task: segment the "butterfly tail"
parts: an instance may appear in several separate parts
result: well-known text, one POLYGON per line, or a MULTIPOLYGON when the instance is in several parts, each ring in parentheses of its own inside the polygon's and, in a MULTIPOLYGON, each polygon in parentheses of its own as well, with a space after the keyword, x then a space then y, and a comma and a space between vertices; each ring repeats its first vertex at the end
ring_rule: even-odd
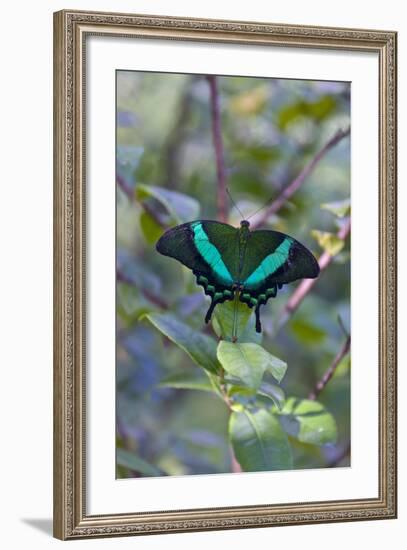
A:
POLYGON ((262 328, 260 318, 260 303, 255 309, 255 317, 256 321, 255 328, 257 333, 261 333, 262 332, 262 328))
POLYGON ((210 320, 212 316, 212 314, 218 302, 213 299, 212 300, 210 306, 206 314, 205 319, 205 323, 208 323, 210 320))

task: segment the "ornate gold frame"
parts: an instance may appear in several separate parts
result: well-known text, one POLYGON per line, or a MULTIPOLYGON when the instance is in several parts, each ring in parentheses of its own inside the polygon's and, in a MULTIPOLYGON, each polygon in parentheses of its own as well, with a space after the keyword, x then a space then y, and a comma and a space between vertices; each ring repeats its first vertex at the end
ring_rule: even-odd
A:
POLYGON ((280 525, 390 518, 396 518, 396 208, 396 32, 282 25, 248 22, 220 21, 138 15, 71 11, 61 11, 54 14, 54 320, 54 535, 61 539, 273 526, 280 525), (84 51, 87 35, 106 34, 118 36, 271 45, 293 47, 367 51, 377 53, 379 62, 379 163, 379 248, 380 252, 379 269, 379 498, 280 505, 270 505, 95 516, 86 515, 85 472, 85 346, 86 342, 85 285, 85 211, 86 205, 84 155, 84 51))

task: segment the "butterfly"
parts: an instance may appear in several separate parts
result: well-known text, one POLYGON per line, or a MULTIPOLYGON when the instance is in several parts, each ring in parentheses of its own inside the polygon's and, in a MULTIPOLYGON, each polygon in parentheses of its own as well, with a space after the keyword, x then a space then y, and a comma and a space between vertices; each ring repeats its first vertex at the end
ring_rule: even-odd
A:
POLYGON ((251 308, 255 308, 256 331, 261 333, 260 306, 265 305, 270 298, 275 298, 279 289, 285 284, 304 278, 316 278, 320 271, 318 262, 310 251, 303 245, 292 237, 280 232, 269 230, 250 230, 250 222, 242 219, 239 229, 228 224, 210 220, 198 220, 179 225, 166 231, 157 242, 156 249, 160 254, 174 258, 190 269, 196 277, 197 284, 203 287, 206 295, 211 296, 211 303, 204 320, 208 323, 217 304, 236 298, 251 308))

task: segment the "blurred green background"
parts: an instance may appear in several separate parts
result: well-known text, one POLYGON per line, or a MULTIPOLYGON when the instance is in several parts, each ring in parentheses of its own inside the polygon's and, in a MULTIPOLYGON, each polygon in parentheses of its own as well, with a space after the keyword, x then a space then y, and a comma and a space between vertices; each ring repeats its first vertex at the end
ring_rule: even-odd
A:
MULTIPOLYGON (((155 243, 166 227, 199 218, 216 219, 217 176, 212 135, 211 107, 208 81, 205 76, 117 71, 117 462, 117 477, 222 473, 231 471, 231 457, 227 436, 228 410, 215 394, 208 392, 160 387, 160 383, 174 373, 199 369, 188 356, 141 316, 151 311, 171 311, 194 329, 213 334, 211 327, 203 324, 208 301, 192 274, 175 261, 161 256, 155 250, 155 243)), ((350 83, 307 81, 221 76, 217 78, 228 188, 246 217, 288 185, 333 135, 350 124, 350 83)), ((343 345, 344 334, 338 318, 350 332, 350 259, 348 242, 338 253, 294 315, 281 329, 276 330, 282 309, 299 283, 288 285, 262 309, 263 347, 288 363, 288 369, 281 386, 287 395, 307 397, 343 345)), ((302 242, 318 257, 331 244, 311 232, 315 229, 335 234, 342 220, 321 205, 350 199, 350 140, 345 137, 324 156, 301 187, 277 214, 269 218, 266 227, 287 233, 302 242)), ((310 468, 350 465, 350 362, 348 357, 342 361, 334 376, 318 398, 337 421, 338 437, 336 444, 316 447, 290 438, 294 453, 294 468, 310 468)), ((241 217, 231 206, 228 221, 236 225, 241 217)))

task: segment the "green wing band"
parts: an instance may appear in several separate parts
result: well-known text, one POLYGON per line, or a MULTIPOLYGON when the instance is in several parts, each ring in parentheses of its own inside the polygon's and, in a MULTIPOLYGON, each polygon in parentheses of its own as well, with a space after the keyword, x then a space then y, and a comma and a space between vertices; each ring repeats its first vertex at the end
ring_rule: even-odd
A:
POLYGON ((222 259, 221 255, 217 248, 210 242, 209 238, 200 222, 192 224, 194 236, 193 239, 196 247, 199 253, 205 261, 211 268, 218 278, 220 282, 227 286, 233 284, 233 279, 230 273, 222 259))
POLYGON ((266 256, 259 265, 244 282, 244 287, 247 289, 254 289, 262 285, 265 279, 277 271, 287 260, 289 256, 289 252, 293 241, 290 237, 285 237, 281 244, 276 248, 274 252, 266 256))
POLYGON ((197 220, 174 227, 165 232, 156 244, 156 248, 159 253, 176 259, 192 270, 197 278, 197 283, 203 287, 207 295, 211 297, 211 303, 205 318, 208 323, 216 305, 233 299, 237 288, 239 288, 239 300, 255 310, 257 332, 261 332, 260 307, 268 302, 268 298, 274 298, 282 285, 303 278, 316 278, 319 273, 319 266, 317 261, 308 249, 299 242, 283 233, 267 230, 249 231, 247 222, 241 224, 240 230, 227 224, 210 220, 197 220))

